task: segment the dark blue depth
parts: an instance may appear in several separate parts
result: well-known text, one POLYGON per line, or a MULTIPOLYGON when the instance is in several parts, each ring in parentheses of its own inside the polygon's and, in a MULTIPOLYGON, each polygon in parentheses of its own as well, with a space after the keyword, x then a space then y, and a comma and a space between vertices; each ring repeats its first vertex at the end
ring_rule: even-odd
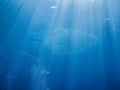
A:
POLYGON ((0 0, 0 90, 120 90, 120 10, 120 0, 0 0))

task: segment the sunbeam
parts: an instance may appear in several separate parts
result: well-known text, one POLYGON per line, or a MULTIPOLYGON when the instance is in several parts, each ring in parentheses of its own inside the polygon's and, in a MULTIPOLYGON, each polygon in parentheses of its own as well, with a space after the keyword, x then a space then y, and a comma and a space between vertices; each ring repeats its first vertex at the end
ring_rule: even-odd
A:
POLYGON ((119 10, 120 6, 120 0, 0 0, 0 90, 120 90, 120 28, 120 14, 119 10))

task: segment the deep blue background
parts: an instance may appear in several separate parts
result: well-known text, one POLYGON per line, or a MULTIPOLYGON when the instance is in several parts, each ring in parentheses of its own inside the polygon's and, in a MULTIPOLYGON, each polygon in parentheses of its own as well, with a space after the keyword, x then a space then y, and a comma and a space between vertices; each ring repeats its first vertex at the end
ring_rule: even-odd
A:
MULTIPOLYGON (((20 0, 22 1, 16 0, 0 0, 0 90, 31 90, 31 77, 32 79, 31 72, 32 66, 37 63, 41 63, 45 65, 46 70, 49 70, 50 73, 46 76, 47 82, 47 87, 51 90, 120 90, 120 14, 119 10, 120 6, 120 0, 95 0, 94 4, 90 4, 90 0, 86 0, 86 5, 78 4, 74 4, 74 0, 71 1, 66 8, 65 13, 60 13, 65 10, 59 6, 55 12, 51 7, 55 4, 55 0, 20 0), (74 46, 74 39, 75 41, 74 34, 76 29, 80 32, 76 38, 80 38, 80 42, 77 42, 78 46, 74 46), (75 19, 77 19, 79 24, 77 27, 75 19), (60 31, 55 32, 55 29, 58 29, 59 27, 60 31), (81 33, 81 29, 85 32, 85 34, 81 33), (37 61, 37 57, 41 59, 40 61, 37 61), (55 18, 52 22, 50 18, 55 18), (46 44, 45 40, 48 40, 48 44, 46 44), (58 44, 58 48, 53 47, 58 44), (78 10, 76 7, 80 8, 78 14, 78 10), (60 37, 60 40, 55 38, 60 37), (83 7, 79 7, 80 5, 83 7)), ((38 90, 35 86, 33 90, 38 90)))

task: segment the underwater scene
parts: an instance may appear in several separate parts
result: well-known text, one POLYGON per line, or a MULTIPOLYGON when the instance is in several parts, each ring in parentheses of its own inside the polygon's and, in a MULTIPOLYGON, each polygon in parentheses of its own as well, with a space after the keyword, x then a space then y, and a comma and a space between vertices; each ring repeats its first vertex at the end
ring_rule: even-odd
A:
POLYGON ((120 0, 0 0, 0 90, 120 90, 120 0))

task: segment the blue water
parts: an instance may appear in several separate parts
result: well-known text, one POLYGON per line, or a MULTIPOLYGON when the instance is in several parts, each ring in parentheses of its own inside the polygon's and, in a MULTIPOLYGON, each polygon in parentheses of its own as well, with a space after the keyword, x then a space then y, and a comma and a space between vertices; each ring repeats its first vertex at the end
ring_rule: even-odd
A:
POLYGON ((120 90, 120 10, 120 0, 0 0, 0 90, 120 90))

